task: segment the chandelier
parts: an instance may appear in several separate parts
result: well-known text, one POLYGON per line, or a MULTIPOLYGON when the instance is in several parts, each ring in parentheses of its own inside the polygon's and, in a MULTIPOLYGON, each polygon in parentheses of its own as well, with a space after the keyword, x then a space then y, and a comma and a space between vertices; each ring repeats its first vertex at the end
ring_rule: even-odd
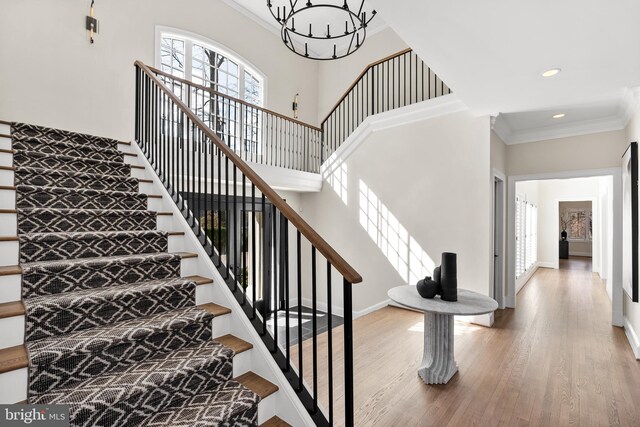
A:
POLYGON ((273 17, 281 26, 281 38, 285 45, 293 52, 303 57, 316 60, 331 60, 343 58, 353 53, 361 47, 366 37, 366 28, 376 14, 375 10, 367 11, 364 0, 349 1, 345 0, 328 1, 282 0, 267 0, 267 5, 273 17))

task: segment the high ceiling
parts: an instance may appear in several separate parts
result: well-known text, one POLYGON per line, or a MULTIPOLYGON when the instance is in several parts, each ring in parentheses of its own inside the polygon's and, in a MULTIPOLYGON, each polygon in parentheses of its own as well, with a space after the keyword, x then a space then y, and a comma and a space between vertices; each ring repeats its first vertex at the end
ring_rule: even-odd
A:
POLYGON ((542 134, 551 127, 559 131, 559 136, 597 121, 603 122, 603 130, 610 130, 616 119, 623 120, 629 98, 628 88, 640 86, 640 2, 636 0, 544 0, 530 1, 494 0, 481 1, 473 0, 439 1, 433 0, 369 0, 378 10, 385 20, 443 79, 476 114, 502 115, 497 119, 512 136, 511 142, 527 142, 527 135, 542 134), (544 78, 540 73, 556 66, 563 70, 554 77, 544 78), (563 119, 551 118, 558 113, 566 113, 563 119))
MULTIPOLYGON (((440 76, 475 114, 498 116, 495 128, 508 143, 526 142, 543 136, 556 137, 623 127, 635 92, 628 89, 640 86, 640 0, 540 0, 527 2, 508 0, 451 0, 367 0, 379 13, 369 33, 390 26, 440 76), (553 77, 543 78, 541 72, 558 66, 563 71, 553 77), (558 113, 566 113, 562 119, 551 118, 558 113)), ((265 0, 223 0, 256 18, 277 33, 277 25, 270 16, 265 0)))

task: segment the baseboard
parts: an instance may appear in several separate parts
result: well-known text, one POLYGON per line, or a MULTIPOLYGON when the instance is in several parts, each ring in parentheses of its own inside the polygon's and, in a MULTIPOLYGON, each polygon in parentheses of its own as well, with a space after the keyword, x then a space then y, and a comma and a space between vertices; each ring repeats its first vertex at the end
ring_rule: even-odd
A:
POLYGON ((556 269, 556 266, 554 262, 538 262, 538 268, 543 268, 556 269))
POLYGON ((592 258, 592 253, 586 252, 576 252, 570 251, 569 254, 569 256, 573 256, 584 257, 592 258))
POLYGON ((472 316, 456 317, 463 321, 467 321, 467 322, 482 326, 488 327, 492 327, 494 323, 495 318, 494 313, 488 313, 488 314, 472 316))
MULTIPOLYGON (((363 316, 386 306, 390 304, 391 300, 388 299, 370 306, 360 310, 352 312, 353 319, 363 316)), ((343 307, 340 307, 332 305, 332 315, 340 317, 344 317, 344 312, 343 307)), ((317 309, 326 313, 328 311, 326 302, 322 302, 318 301, 316 304, 317 309)), ((302 305, 306 307, 312 307, 312 300, 308 298, 302 298, 302 305)), ((290 306, 292 307, 297 306, 298 300, 296 299, 290 299, 290 306)))
POLYGON ((624 326, 625 334, 628 340, 636 359, 640 360, 640 342, 636 333, 632 326, 627 317, 624 317, 624 326))
POLYGON ((516 294, 519 293, 522 289, 533 276, 539 267, 540 266, 538 262, 536 262, 525 274, 524 276, 516 280, 516 294))

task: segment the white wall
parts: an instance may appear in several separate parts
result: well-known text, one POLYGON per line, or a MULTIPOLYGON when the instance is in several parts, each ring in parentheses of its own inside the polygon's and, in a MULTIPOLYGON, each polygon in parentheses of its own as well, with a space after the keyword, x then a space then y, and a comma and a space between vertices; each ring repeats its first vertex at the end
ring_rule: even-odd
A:
MULTIPOLYGON (((623 312, 625 319, 625 326, 631 345, 634 350, 636 357, 640 359, 640 341, 639 337, 640 333, 640 303, 634 303, 631 299, 631 297, 624 292, 623 308, 623 312)), ((640 142, 640 109, 636 105, 636 109, 625 131, 626 142, 640 142)))
POLYGON ((113 0, 96 2, 95 11, 100 31, 91 45, 84 27, 84 20, 89 10, 90 0, 2 0, 0 16, 0 57, 3 61, 0 76, 0 119, 27 122, 91 133, 126 140, 132 138, 134 123, 134 61, 138 59, 153 65, 155 26, 160 25, 188 30, 218 42, 250 61, 268 77, 267 108, 290 115, 293 96, 299 92, 302 100, 300 104, 300 119, 315 124, 317 119, 317 94, 318 64, 292 54, 282 43, 279 37, 218 0, 113 0))
MULTIPOLYGON (((328 114, 330 110, 362 71, 371 63, 407 48, 406 44, 392 29, 388 28, 368 37, 366 41, 358 51, 351 55, 338 61, 319 61, 318 86, 318 124, 328 114)), ((301 102, 307 102, 303 98, 301 102)))
POLYGON ((508 175, 522 175, 610 168, 621 166, 621 157, 627 145, 624 131, 614 131, 521 144, 510 145, 507 148, 508 175))
MULTIPOLYGON (((361 146, 343 163, 339 182, 325 185, 319 194, 302 194, 303 215, 316 229, 363 277, 363 283, 354 287, 354 310, 358 312, 386 301, 388 288, 414 283, 440 264, 441 253, 447 251, 458 252, 459 286, 490 295, 491 235, 490 231, 491 189, 487 178, 490 174, 490 118, 475 118, 467 111, 419 121, 370 134, 361 146)), ((333 281, 335 294, 341 290, 341 282, 333 281)), ((320 272, 326 264, 320 263, 320 272)))

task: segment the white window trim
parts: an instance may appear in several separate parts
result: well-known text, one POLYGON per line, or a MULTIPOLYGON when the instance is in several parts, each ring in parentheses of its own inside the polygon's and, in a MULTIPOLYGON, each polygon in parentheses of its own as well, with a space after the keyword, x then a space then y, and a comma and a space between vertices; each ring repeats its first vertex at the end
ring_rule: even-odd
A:
POLYGON ((192 49, 194 40, 199 45, 212 49, 233 61, 239 66, 238 99, 244 99, 244 71, 246 70, 255 77, 261 80, 262 86, 261 107, 267 106, 267 79, 264 73, 257 67, 249 61, 226 46, 225 46, 199 34, 171 27, 156 25, 155 32, 154 67, 158 69, 162 68, 161 47, 161 41, 164 36, 185 40, 185 79, 192 82, 191 68, 192 70, 192 49))

